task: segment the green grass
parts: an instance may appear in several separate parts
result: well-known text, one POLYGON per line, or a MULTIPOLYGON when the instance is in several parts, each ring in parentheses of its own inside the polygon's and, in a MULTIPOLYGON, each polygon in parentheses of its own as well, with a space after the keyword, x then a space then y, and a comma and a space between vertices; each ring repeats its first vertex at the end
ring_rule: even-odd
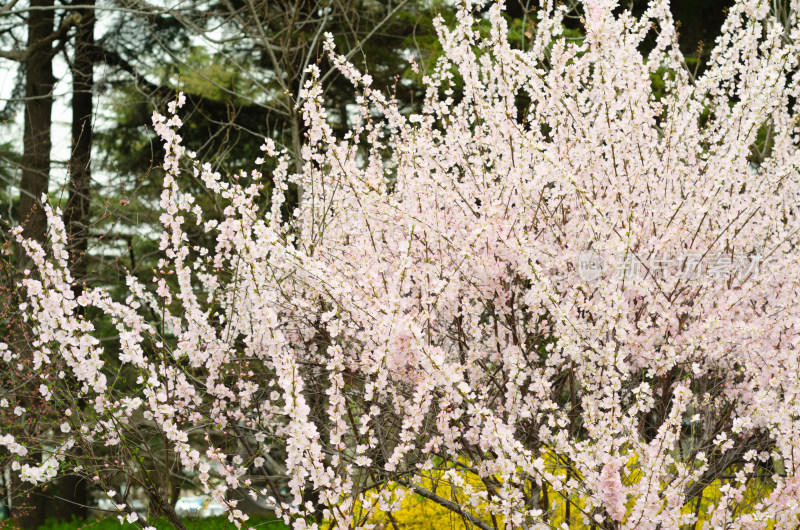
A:
MULTIPOLYGON (((139 526, 126 523, 120 524, 116 516, 108 518, 88 521, 76 520, 70 522, 50 520, 38 530, 98 530, 139 529, 139 526)), ((184 524, 188 530, 225 530, 234 529, 235 525, 227 520, 227 516, 204 518, 184 518, 184 524)), ((247 526, 259 529, 270 530, 284 530, 288 528, 284 523, 273 516, 266 516, 260 515, 251 517, 247 522, 247 526)), ((173 530, 173 526, 164 518, 155 522, 154 526, 159 530, 173 530)))

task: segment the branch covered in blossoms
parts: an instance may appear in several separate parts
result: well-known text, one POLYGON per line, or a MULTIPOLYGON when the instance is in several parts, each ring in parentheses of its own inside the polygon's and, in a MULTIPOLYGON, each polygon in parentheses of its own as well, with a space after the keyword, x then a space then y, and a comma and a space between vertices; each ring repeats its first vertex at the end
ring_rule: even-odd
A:
MULTIPOLYGON (((481 528, 554 528, 564 522, 606 528, 678 528, 700 522, 711 526, 796 528, 800 514, 799 191, 800 4, 795 0, 786 20, 773 18, 767 0, 738 0, 731 9, 705 72, 696 78, 686 69, 666 0, 654 0, 639 19, 610 0, 583 1, 584 39, 571 41, 563 34, 564 7, 541 0, 534 37, 524 51, 511 47, 500 1, 482 19, 464 4, 452 29, 436 21, 444 54, 424 79, 426 99, 420 113, 410 113, 338 54, 329 36, 325 46, 333 64, 356 88, 354 126, 340 138, 327 123, 318 66, 310 66, 302 97, 306 132, 301 173, 291 174, 288 155, 266 139, 262 156, 276 158, 270 205, 260 203, 266 177, 257 171, 227 180, 184 148, 179 135, 181 98, 152 120, 165 148, 159 264, 153 288, 130 277, 128 299, 118 302, 100 288, 73 297, 59 212, 50 212, 50 252, 16 234, 38 268, 24 283, 33 337, 32 374, 37 398, 64 404, 63 428, 32 435, 3 425, 3 456, 31 483, 49 480, 60 470, 81 474, 103 486, 124 481, 142 486, 168 513, 171 476, 180 473, 226 507, 237 525, 247 523, 233 490, 267 502, 295 528, 375 528, 424 499, 481 528), (638 274, 581 274, 581 257, 589 253, 635 264, 638 274), (109 317, 120 335, 116 353, 102 347, 80 306, 109 317), (221 219, 206 211, 180 185, 196 178, 225 206, 221 219), (290 219, 281 213, 289 183, 304 191, 290 219), (190 245, 187 231, 200 229, 213 236, 213 249, 190 245), (772 131, 762 158, 752 153, 765 127, 772 131), (164 451, 144 457, 141 449, 157 436, 164 451), (164 471, 158 481, 142 471, 155 459, 164 471), (39 464, 21 463, 28 452, 49 455, 39 464), (655 257, 672 257, 672 269, 661 267, 655 257), (689 274, 700 265, 715 274, 689 274), (52 365, 67 375, 52 377, 52 365)), ((10 345, 1 345, 4 363, 19 362, 10 345)))

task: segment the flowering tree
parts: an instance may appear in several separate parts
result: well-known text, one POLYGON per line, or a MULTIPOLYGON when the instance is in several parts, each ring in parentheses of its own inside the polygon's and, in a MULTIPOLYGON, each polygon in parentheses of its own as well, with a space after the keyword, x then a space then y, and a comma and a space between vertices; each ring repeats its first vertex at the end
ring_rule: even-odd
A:
POLYGON ((37 383, 3 388, 7 406, 24 419, 26 399, 60 404, 53 428, 31 431, 4 418, 3 457, 29 483, 48 481, 61 470, 82 475, 106 489, 130 522, 140 518, 113 486, 123 480, 143 486, 180 529, 165 486, 176 469, 228 507, 237 525, 248 520, 225 491, 244 488, 255 498, 267 498, 294 528, 364 528, 394 524, 413 501, 424 500, 479 528, 549 528, 563 524, 604 528, 797 527, 800 510, 800 354, 798 220, 800 3, 774 18, 765 0, 739 1, 732 7, 707 69, 697 78, 684 65, 666 1, 654 0, 640 19, 617 9, 614 0, 584 2, 585 40, 563 37, 564 8, 542 0, 533 37, 525 51, 510 47, 500 2, 481 20, 463 5, 455 28, 438 27, 445 54, 425 79, 427 95, 422 113, 409 115, 327 44, 331 59, 356 88, 357 118, 350 133, 338 139, 326 122, 315 65, 301 98, 307 131, 301 174, 291 174, 289 159, 267 139, 261 150, 278 161, 270 207, 259 207, 260 172, 225 179, 180 145, 179 98, 152 120, 166 150, 160 263, 153 291, 129 277, 130 297, 117 302, 99 288, 74 297, 59 212, 50 212, 50 252, 16 234, 38 267, 23 283, 34 341, 30 359, 1 344, 9 372, 37 383), (79 307, 109 316, 119 332, 118 354, 104 350, 79 307), (223 220, 211 219, 180 184, 196 178, 225 206, 223 220), (141 453, 150 441, 143 431, 162 439, 164 481, 153 480, 141 453), (292 181, 305 191, 289 220, 282 216, 283 192, 292 181), (185 227, 200 227, 216 236, 214 249, 189 246, 185 227), (40 463, 23 459, 33 452, 45 455, 40 463))

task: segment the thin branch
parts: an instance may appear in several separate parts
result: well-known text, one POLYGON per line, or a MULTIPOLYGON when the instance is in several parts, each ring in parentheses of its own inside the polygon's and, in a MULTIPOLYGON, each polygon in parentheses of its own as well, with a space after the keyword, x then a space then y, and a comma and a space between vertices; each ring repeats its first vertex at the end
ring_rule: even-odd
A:
POLYGON ((493 528, 473 515, 465 511, 462 507, 455 503, 437 495, 430 491, 402 480, 397 482, 398 483, 409 488, 417 494, 438 504, 463 517, 474 525, 484 530, 493 530, 493 528))

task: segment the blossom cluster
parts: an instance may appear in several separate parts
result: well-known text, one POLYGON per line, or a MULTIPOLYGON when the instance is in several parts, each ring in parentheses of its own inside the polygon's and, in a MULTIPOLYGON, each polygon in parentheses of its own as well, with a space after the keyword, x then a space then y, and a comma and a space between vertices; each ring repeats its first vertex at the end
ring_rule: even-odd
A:
MULTIPOLYGON (((681 528, 705 516, 712 526, 795 528, 800 514, 800 269, 799 76, 800 4, 795 0, 786 21, 771 16, 767 0, 738 0, 731 9, 707 67, 697 78, 685 67, 667 0, 654 0, 638 19, 611 0, 583 1, 585 39, 564 38, 565 6, 541 0, 532 39, 523 50, 511 46, 500 1, 479 17, 466 2, 460 7, 455 28, 436 21, 444 54, 424 77, 424 107, 411 114, 338 53, 330 36, 325 45, 334 65, 357 88, 355 126, 341 138, 328 123, 318 67, 313 65, 300 97, 306 130, 301 172, 290 175, 289 154, 265 140, 262 155, 275 159, 270 207, 261 206, 264 176, 257 171, 228 180, 184 148, 179 135, 181 99, 152 121, 165 146, 159 263, 152 288, 129 277, 130 296, 122 304, 100 288, 73 297, 60 216, 50 212, 52 259, 36 243, 23 241, 39 272, 25 281, 28 314, 35 324, 34 369, 58 360, 78 385, 42 385, 45 399, 65 399, 76 392, 91 405, 66 418, 54 456, 23 476, 44 481, 70 457, 68 444, 126 446, 143 425, 161 434, 184 473, 194 473, 205 492, 228 507, 237 525, 248 519, 226 492, 242 489, 273 504, 295 528, 372 528, 414 494, 449 507, 478 525, 501 520, 515 528, 550 528, 556 524, 554 491, 582 522, 640 529, 681 528), (636 281, 592 282, 577 275, 574 266, 585 252, 638 257, 691 254, 770 259, 768 274, 730 276, 719 282, 696 276, 645 275, 636 281), (109 357, 77 307, 92 307, 110 317, 120 336, 114 369, 127 374, 124 390, 108 372, 109 357), (196 178, 224 206, 221 218, 204 209, 180 182, 196 178), (289 184, 302 188, 302 200, 288 220, 283 213, 289 184), (451 484, 452 499, 443 499, 427 487, 434 472, 451 484), (212 249, 191 244, 188 233, 199 229, 214 239, 212 249), (768 131, 768 157, 753 158, 760 131, 768 131), (720 493, 710 500, 702 493, 714 483, 720 493)), ((17 456, 54 446, 51 439, 26 446, 9 433, 0 442, 17 456)))

